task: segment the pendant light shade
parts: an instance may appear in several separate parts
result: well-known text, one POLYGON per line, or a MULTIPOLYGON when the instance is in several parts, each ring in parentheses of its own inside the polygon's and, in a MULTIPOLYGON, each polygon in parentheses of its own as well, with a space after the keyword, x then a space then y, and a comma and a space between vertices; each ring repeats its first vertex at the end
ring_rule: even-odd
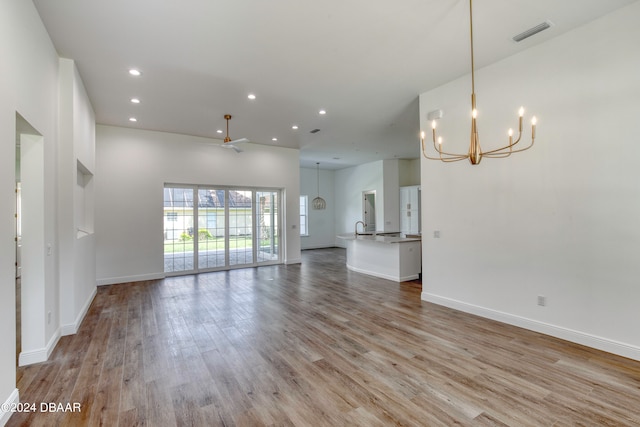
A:
POLYGON ((318 196, 317 197, 313 199, 312 204, 313 209, 318 210, 324 210, 326 207, 326 201, 322 198, 320 197, 319 188, 319 183, 320 179, 319 174, 319 162, 316 163, 317 167, 317 192, 318 196))

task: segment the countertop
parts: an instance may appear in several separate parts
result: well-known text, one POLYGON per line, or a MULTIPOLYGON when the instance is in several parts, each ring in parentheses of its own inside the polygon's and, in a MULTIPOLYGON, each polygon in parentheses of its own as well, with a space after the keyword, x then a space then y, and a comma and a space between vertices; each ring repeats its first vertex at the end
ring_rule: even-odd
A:
POLYGON ((421 241, 421 236, 417 235, 405 235, 402 233, 397 232, 391 233, 381 232, 379 233, 368 233, 362 234, 346 233, 337 235, 338 238, 346 240, 357 240, 370 241, 388 244, 421 241))

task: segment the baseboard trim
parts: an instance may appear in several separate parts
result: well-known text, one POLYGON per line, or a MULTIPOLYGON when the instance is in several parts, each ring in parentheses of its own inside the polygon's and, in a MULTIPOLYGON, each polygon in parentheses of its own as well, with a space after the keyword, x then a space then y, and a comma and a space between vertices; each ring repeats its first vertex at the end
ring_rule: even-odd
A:
POLYGON ((47 344, 45 348, 38 349, 24 352, 24 351, 20 353, 19 358, 19 366, 25 366, 33 364, 47 361, 61 337, 61 330, 62 329, 58 328, 53 335, 47 344))
POLYGON ((64 336, 76 334, 90 306, 94 299, 97 292, 97 287, 94 287, 93 291, 85 303, 85 304, 72 324, 61 325, 61 336, 64 336))
POLYGON ((354 267, 348 264, 346 264, 347 269, 355 272, 372 276, 400 283, 401 282, 409 281, 418 279, 419 275, 400 276, 400 277, 385 274, 362 269, 354 267))
POLYGON ((318 245, 306 246, 301 248, 301 251, 307 250, 322 249, 336 248, 338 247, 334 244, 328 244, 324 245, 318 245))
POLYGON ((117 277, 100 279, 96 281, 97 286, 101 286, 108 285, 125 283, 142 281, 164 279, 166 274, 162 273, 151 273, 149 274, 117 277))
POLYGON ((285 265, 300 264, 302 263, 302 259, 301 258, 297 258, 295 259, 287 260, 285 261, 285 265))
POLYGON ((635 360, 640 361, 640 347, 621 342, 554 325, 507 313, 495 310, 432 294, 426 292, 422 292, 421 297, 422 300, 504 323, 541 333, 572 342, 635 360))
POLYGON ((12 391, 12 392, 0 408, 0 426, 5 426, 8 421, 13 413, 9 411, 4 410, 3 408, 10 408, 16 405, 20 402, 19 397, 19 392, 17 388, 12 391))

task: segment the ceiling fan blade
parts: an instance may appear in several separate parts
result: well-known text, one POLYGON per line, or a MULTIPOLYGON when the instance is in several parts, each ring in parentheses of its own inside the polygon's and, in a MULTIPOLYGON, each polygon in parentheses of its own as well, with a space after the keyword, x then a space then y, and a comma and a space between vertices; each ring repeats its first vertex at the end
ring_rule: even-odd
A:
POLYGON ((224 143, 220 144, 220 147, 228 149, 232 149, 237 153, 243 152, 243 150, 235 145, 234 146, 233 142, 226 142, 228 143, 224 143))
POLYGON ((239 139, 233 140, 228 143, 230 144, 236 144, 249 142, 250 141, 246 138, 241 138, 239 139))

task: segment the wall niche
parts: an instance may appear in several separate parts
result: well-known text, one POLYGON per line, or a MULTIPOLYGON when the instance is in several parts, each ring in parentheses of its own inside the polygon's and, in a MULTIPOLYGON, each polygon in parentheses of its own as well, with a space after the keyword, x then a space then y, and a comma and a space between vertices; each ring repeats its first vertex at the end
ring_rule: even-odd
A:
POLYGON ((77 233, 76 237, 79 239, 94 233, 94 190, 93 173, 79 160, 77 160, 77 172, 74 202, 74 208, 75 224, 77 233))

